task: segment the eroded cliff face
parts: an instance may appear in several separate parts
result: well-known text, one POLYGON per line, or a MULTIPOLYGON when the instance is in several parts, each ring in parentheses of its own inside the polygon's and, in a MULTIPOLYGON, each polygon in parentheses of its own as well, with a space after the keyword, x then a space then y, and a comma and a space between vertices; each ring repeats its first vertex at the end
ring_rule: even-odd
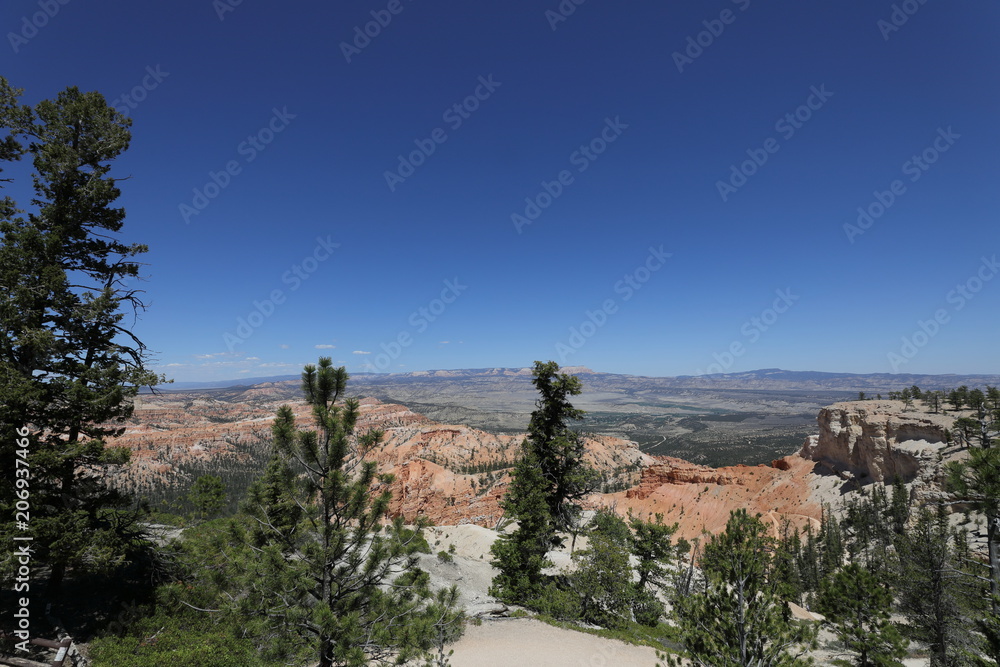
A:
MULTIPOLYGON (((384 430, 384 441, 365 455, 378 463, 380 472, 393 473, 391 514, 412 521, 423 515, 439 525, 475 524, 492 527, 502 515, 499 503, 509 482, 509 471, 518 456, 523 435, 494 434, 461 425, 439 424, 402 406, 367 398, 360 400, 358 433, 374 428, 384 430)), ((262 471, 270 454, 270 431, 276 408, 285 402, 286 391, 275 385, 258 385, 220 400, 210 392, 143 396, 123 436, 108 444, 132 450, 130 466, 115 477, 115 484, 127 491, 142 493, 161 485, 185 488, 197 474, 242 468, 252 478, 262 471)), ((653 460, 639 451, 635 443, 613 437, 597 436, 585 439, 586 459, 608 482, 630 487, 653 460)), ((300 428, 312 427, 311 408, 300 401, 291 404, 300 428)))
POLYGON ((902 401, 864 401, 838 403, 821 410, 818 416, 819 434, 808 438, 800 452, 801 457, 825 464, 838 474, 852 476, 862 483, 873 481, 891 483, 897 475, 905 482, 911 482, 932 475, 937 456, 945 447, 945 433, 955 416, 904 410, 902 401))

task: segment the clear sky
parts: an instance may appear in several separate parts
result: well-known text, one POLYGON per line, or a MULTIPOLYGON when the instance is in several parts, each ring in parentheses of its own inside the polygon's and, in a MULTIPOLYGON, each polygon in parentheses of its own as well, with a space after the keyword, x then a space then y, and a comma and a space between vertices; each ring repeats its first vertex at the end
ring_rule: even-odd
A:
POLYGON ((842 372, 997 373, 1000 282, 997 278, 1000 132, 1000 4, 992 0, 845 0, 841 2, 514 0, 500 2, 180 0, 156 3, 109 0, 5 0, 2 71, 32 104, 71 85, 101 92, 133 119, 133 142, 112 172, 122 177, 127 239, 147 243, 148 309, 134 329, 157 354, 157 369, 182 382, 294 373, 323 354, 357 372, 530 365, 536 358, 638 375, 679 375, 772 367, 842 372))

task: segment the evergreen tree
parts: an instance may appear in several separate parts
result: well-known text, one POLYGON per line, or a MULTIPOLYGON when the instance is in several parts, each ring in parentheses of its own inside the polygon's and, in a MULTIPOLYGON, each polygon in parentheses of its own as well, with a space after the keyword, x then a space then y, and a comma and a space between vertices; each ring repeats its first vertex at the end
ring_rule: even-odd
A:
POLYGON ((745 510, 732 511, 725 531, 711 539, 705 547, 702 565, 708 580, 706 591, 679 600, 677 610, 682 641, 692 662, 698 666, 782 667, 808 664, 798 656, 815 636, 810 629, 793 621, 787 606, 779 594, 780 584, 773 575, 772 553, 774 546, 765 526, 758 518, 749 516, 745 510), (801 649, 798 655, 790 653, 796 646, 801 649))
POLYGON ((202 475, 195 480, 188 494, 189 499, 202 519, 209 517, 217 513, 225 504, 225 489, 222 477, 215 475, 202 475))
POLYGON ((964 405, 965 405, 968 398, 968 387, 964 385, 949 392, 947 398, 948 402, 952 404, 954 411, 961 410, 964 405))
POLYGON ((986 386, 986 395, 990 408, 994 410, 1000 410, 1000 388, 993 386, 986 386))
POLYGON ((859 563, 882 580, 890 577, 896 566, 896 553, 893 543, 893 535, 892 514, 884 485, 872 485, 869 491, 850 501, 845 505, 843 525, 847 553, 851 562, 859 563))
POLYGON ((638 577, 637 585, 641 589, 648 587, 654 590, 662 590, 666 585, 669 572, 676 551, 671 542, 672 536, 677 530, 678 524, 667 525, 663 524, 663 515, 658 513, 651 522, 629 515, 629 526, 632 531, 630 538, 631 552, 637 560, 636 569, 638 577))
POLYGON ((786 599, 797 602, 801 602, 805 587, 800 571, 799 560, 801 556, 802 547, 798 530, 791 527, 790 523, 787 519, 783 522, 781 535, 774 556, 774 578, 784 586, 780 596, 786 599))
POLYGON ((515 531, 502 533, 490 548, 493 558, 492 564, 500 572, 494 577, 489 593, 500 600, 510 603, 518 603, 538 599, 545 581, 541 571, 552 564, 546 556, 552 529, 552 521, 546 496, 544 480, 535 455, 530 452, 520 458, 512 474, 512 480, 500 505, 508 516, 516 517, 517 525, 515 531))
POLYGON ((959 498, 972 503, 973 508, 983 513, 986 519, 989 581, 990 591, 990 607, 994 625, 1000 627, 1000 447, 989 447, 981 449, 973 449, 967 461, 949 463, 946 469, 947 473, 949 490, 959 498))
POLYGON ((844 546, 842 533, 839 521, 832 513, 829 507, 824 507, 822 516, 821 529, 821 578, 827 578, 840 568, 843 563, 844 546))
POLYGON ((573 558, 579 568, 570 576, 571 588, 579 595, 581 618, 585 621, 611 628, 622 627, 632 620, 632 609, 637 590, 633 583, 633 571, 629 558, 630 531, 625 522, 609 510, 602 509, 595 515, 588 533, 589 541, 587 548, 574 554, 573 558))
POLYGON ((425 573, 416 568, 416 550, 428 550, 418 525, 415 530, 404 527, 401 517, 385 526, 391 494, 386 488, 392 477, 377 474, 377 465, 364 456, 382 437, 381 430, 355 435, 359 404, 353 398, 341 402, 348 377, 344 368, 334 368, 329 358, 320 358, 318 366, 305 366, 302 386, 317 430, 298 431, 291 407, 280 407, 273 428, 275 453, 263 477, 252 487, 240 518, 230 531, 234 604, 229 608, 259 637, 260 645, 276 657, 295 655, 300 649, 310 650, 320 666, 390 664, 425 655, 435 646, 441 625, 455 628, 454 594, 433 599, 425 573))
POLYGON ((549 563, 545 555, 549 549, 562 543, 557 531, 574 530, 579 513, 578 500, 596 488, 599 476, 583 463, 584 445, 579 435, 568 428, 567 421, 582 419, 584 412, 573 407, 567 398, 581 393, 580 381, 572 376, 558 373, 559 367, 555 362, 535 361, 533 383, 541 395, 531 416, 527 437, 521 444, 522 451, 512 476, 511 484, 501 505, 507 516, 517 521, 517 527, 512 533, 502 535, 491 548, 494 566, 500 571, 491 584, 491 594, 505 601, 524 603, 537 598, 544 584, 541 572, 549 563))
POLYGON ((888 586, 874 574, 858 564, 850 564, 823 581, 817 601, 818 611, 826 617, 826 623, 844 644, 848 651, 858 655, 853 664, 859 667, 885 667, 903 665, 899 660, 905 656, 907 643, 890 621, 893 598, 888 586))
MULTIPOLYGON (((547 502, 554 531, 567 531, 575 524, 580 508, 575 502, 597 489, 600 480, 598 474, 583 463, 584 444, 580 435, 569 428, 567 422, 582 419, 585 412, 573 407, 568 398, 582 393, 581 384, 577 377, 560 373, 557 363, 536 361, 533 370, 533 384, 541 395, 531 416, 524 449, 535 456, 544 481, 547 502)), ((554 545, 562 543, 553 532, 550 542, 554 545)))
POLYGON ((797 568, 799 572, 804 592, 817 591, 821 580, 820 571, 820 553, 811 524, 806 526, 804 543, 797 557, 797 568))
MULTIPOLYGON (((146 368, 148 357, 144 344, 125 326, 124 317, 144 311, 139 290, 126 286, 140 271, 136 258, 148 248, 118 240, 126 212, 113 206, 120 193, 109 164, 129 147, 131 121, 110 107, 98 92, 82 93, 74 86, 32 108, 17 103, 20 92, 0 76, 0 127, 8 133, 0 141, 0 161, 32 156, 35 210, 25 215, 9 197, 0 201, 0 317, 4 334, 0 341, 0 453, 11 462, 17 429, 27 432, 27 458, 31 472, 31 527, 35 560, 50 564, 49 596, 56 597, 67 570, 108 570, 124 562, 139 549, 147 548, 129 498, 106 485, 108 474, 128 460, 128 450, 104 447, 107 439, 122 434, 139 386, 154 385, 160 380, 146 368)), ((0 505, 5 513, 14 505, 15 465, 5 466, 0 491, 0 505)), ((5 542, 11 537, 9 524, 0 529, 5 542)))
POLYGON ((633 614, 637 622, 652 626, 657 624, 665 611, 658 595, 668 593, 669 578, 675 561, 679 554, 686 554, 690 548, 685 544, 672 545, 671 539, 678 527, 676 523, 668 526, 664 524, 662 514, 656 514, 653 520, 643 520, 634 516, 629 516, 631 554, 636 560, 635 570, 637 577, 633 606, 633 614))
POLYGON ((943 392, 936 390, 925 394, 925 400, 929 403, 933 413, 939 414, 943 397, 943 392))
POLYGON ((893 531, 898 535, 902 535, 905 531, 910 512, 910 495, 902 480, 899 476, 894 476, 890 505, 890 512, 893 531))
POLYGON ((906 629, 913 639, 926 642, 931 650, 931 666, 936 667, 958 664, 960 657, 973 643, 969 604, 976 596, 971 594, 970 583, 963 575, 956 560, 945 509, 941 506, 935 514, 924 507, 918 512, 916 522, 897 543, 900 556, 899 605, 909 622, 906 629))

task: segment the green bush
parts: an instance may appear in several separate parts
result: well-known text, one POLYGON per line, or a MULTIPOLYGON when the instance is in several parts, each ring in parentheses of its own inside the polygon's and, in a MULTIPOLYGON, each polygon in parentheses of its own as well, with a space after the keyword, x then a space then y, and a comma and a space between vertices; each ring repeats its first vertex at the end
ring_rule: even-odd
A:
POLYGON ((96 639, 91 643, 90 652, 95 667, 180 667, 270 667, 278 663, 263 662, 252 642, 236 637, 234 629, 215 624, 203 617, 170 618, 161 613, 141 620, 123 637, 109 636, 96 639))
POLYGON ((561 620, 578 620, 581 614, 580 595, 574 591, 562 588, 554 582, 549 582, 542 590, 537 600, 525 605, 543 614, 561 620))

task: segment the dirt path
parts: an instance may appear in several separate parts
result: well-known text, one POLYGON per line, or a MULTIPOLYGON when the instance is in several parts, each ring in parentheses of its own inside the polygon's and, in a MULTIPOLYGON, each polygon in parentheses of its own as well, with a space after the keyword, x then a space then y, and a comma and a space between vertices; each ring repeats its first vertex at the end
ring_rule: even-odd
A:
POLYGON ((554 627, 532 619, 485 620, 481 626, 469 625, 463 638, 452 646, 454 653, 450 662, 455 667, 651 667, 657 663, 653 648, 636 646, 583 633, 554 627))

